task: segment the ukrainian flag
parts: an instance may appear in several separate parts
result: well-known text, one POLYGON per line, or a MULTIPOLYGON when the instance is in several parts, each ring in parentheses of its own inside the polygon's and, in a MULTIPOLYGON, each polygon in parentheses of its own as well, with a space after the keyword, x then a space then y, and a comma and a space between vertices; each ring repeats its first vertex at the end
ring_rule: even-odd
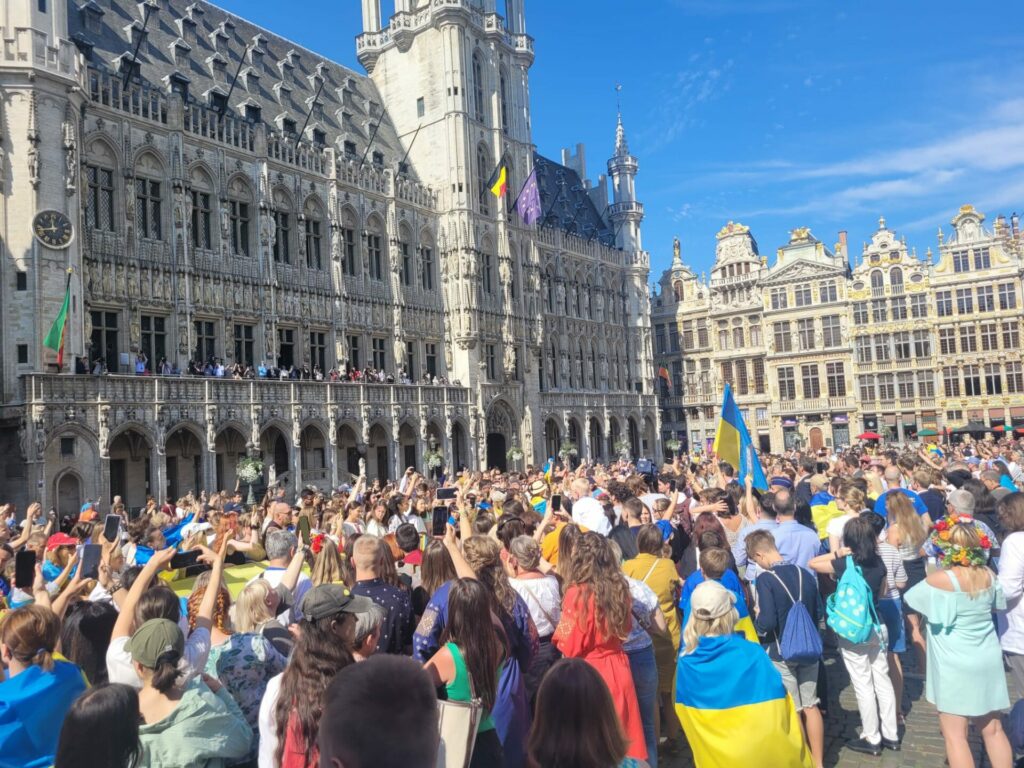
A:
POLYGON ((811 498, 810 503, 812 518, 820 539, 827 539, 827 524, 834 518, 842 516, 843 512, 839 509, 833 496, 826 491, 820 491, 811 498))
POLYGON ((731 386, 727 383, 725 387, 721 413, 712 450, 719 460, 726 461, 736 469, 739 482, 743 485, 748 474, 752 474, 754 488, 766 492, 769 486, 759 459, 756 454, 746 425, 732 395, 731 386))
MULTIPOLYGON (((734 627, 735 632, 742 634, 749 641, 758 643, 759 639, 754 625, 748 610, 742 586, 739 579, 733 571, 727 570, 718 582, 731 591, 735 598, 735 605, 738 615, 738 620, 734 627)), ((697 570, 687 578, 682 588, 678 606, 682 614, 682 622, 684 626, 688 620, 691 596, 696 587, 706 580, 701 570, 697 570)))
POLYGON ((543 468, 543 476, 545 481, 550 485, 553 475, 553 458, 549 458, 545 464, 543 468))
POLYGON ((738 635, 702 637, 691 653, 682 651, 678 661, 676 680, 676 711, 692 749, 696 768, 734 768, 738 766, 759 766, 775 768, 813 768, 812 759, 804 741, 798 716, 778 672, 762 648, 738 635))

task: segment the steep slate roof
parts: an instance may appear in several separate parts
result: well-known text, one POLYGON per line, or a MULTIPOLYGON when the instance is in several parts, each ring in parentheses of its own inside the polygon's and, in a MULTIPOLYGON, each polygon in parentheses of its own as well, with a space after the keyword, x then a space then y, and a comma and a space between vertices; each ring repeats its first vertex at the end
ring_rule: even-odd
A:
MULTIPOLYGON (((318 73, 326 79, 318 100, 323 108, 322 118, 312 115, 306 130, 313 126, 325 132, 327 144, 341 153, 346 140, 354 142, 361 157, 384 105, 371 79, 207 2, 188 0, 149 0, 150 16, 138 57, 142 81, 168 91, 167 78, 178 73, 188 82, 189 100, 208 106, 207 93, 214 89, 225 95, 247 45, 255 44, 254 50, 264 54, 247 53, 228 106, 236 116, 244 115, 243 102, 260 106, 262 121, 279 130, 278 116, 284 115, 301 128, 319 84, 318 73), (195 23, 195 39, 183 40, 182 27, 190 20, 195 23), (188 60, 177 65, 171 53, 174 46, 187 52, 188 60), (227 65, 218 73, 213 65, 222 59, 227 65), (222 46, 219 54, 214 44, 215 39, 222 46)), ((88 54, 90 64, 118 72, 123 56, 130 60, 134 47, 128 36, 142 29, 146 4, 132 0, 106 0, 101 6, 92 1, 67 0, 69 33, 88 54), (89 14, 99 18, 93 32, 85 22, 89 14)), ((404 153, 392 123, 385 116, 371 148, 385 154, 385 165, 393 170, 404 153)))
POLYGON ((594 204, 576 171, 535 153, 534 159, 543 210, 545 217, 539 225, 555 227, 587 239, 596 238, 607 245, 614 245, 614 233, 594 204))

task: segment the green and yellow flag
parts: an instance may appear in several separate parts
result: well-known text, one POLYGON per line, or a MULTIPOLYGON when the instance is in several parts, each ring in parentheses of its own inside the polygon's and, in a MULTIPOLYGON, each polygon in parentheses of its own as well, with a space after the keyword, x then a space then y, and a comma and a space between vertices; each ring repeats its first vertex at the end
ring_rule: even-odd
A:
POLYGON ((62 369, 68 317, 70 305, 70 283, 72 271, 69 267, 67 274, 65 297, 60 310, 44 340, 44 346, 57 352, 57 362, 58 370, 62 369))

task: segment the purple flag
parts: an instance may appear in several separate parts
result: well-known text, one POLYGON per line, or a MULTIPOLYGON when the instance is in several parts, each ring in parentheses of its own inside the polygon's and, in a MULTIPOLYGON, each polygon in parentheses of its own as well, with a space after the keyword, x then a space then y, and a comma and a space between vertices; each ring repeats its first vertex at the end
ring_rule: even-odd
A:
POLYGON ((535 168, 526 181, 520 193, 515 206, 524 224, 533 225, 542 217, 542 206, 536 172, 535 168))

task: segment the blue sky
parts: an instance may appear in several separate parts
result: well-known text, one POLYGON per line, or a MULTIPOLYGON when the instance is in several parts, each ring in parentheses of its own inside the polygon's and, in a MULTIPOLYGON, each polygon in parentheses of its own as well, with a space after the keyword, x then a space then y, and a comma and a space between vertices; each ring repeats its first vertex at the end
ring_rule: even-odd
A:
MULTIPOLYGON (((1024 212, 1024 43, 1019 11, 1013 3, 979 0, 969 4, 947 0, 633 0, 526 0, 527 27, 536 40, 536 60, 531 72, 533 139, 542 153, 557 160, 560 148, 586 143, 589 175, 597 177, 614 146, 615 82, 622 83, 622 110, 632 152, 639 157, 638 197, 645 203, 644 242, 652 257, 652 281, 670 262, 673 235, 681 239, 684 260, 698 270, 708 270, 714 258, 715 232, 730 219, 747 224, 770 259, 794 227, 807 226, 830 246, 846 228, 854 255, 874 231, 880 214, 922 254, 963 203, 971 202, 993 220, 997 213, 1024 212)), ((353 40, 362 25, 356 0, 220 0, 218 4, 359 71, 353 40)))

